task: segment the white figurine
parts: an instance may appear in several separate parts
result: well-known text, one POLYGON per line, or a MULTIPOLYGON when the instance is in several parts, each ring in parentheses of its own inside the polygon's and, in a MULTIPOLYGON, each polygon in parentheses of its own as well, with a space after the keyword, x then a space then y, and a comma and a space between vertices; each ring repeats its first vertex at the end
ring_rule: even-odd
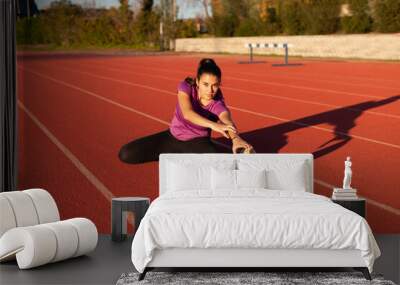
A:
POLYGON ((352 174, 352 170, 351 168, 352 164, 350 156, 349 158, 348 156, 345 162, 344 161, 345 166, 344 175, 343 185, 343 189, 352 189, 350 185, 351 184, 352 174))

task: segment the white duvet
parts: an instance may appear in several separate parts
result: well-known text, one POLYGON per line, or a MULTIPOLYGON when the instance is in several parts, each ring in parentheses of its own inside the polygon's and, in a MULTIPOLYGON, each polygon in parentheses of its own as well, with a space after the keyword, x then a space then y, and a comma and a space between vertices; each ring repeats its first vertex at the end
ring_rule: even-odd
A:
POLYGON ((155 249, 176 248, 266 248, 339 249, 359 249, 367 267, 371 273, 374 260, 380 256, 380 252, 369 226, 364 218, 332 202, 327 197, 306 192, 247 189, 239 191, 211 193, 194 191, 173 192, 165 194, 154 200, 142 221, 137 231, 132 244, 132 261, 136 269, 141 273, 151 260, 155 249))

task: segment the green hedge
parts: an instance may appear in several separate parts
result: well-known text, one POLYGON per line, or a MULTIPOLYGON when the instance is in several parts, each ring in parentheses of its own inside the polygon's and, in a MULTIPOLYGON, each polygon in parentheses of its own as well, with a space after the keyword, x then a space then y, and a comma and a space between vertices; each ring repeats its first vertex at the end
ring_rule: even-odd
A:
POLYGON ((369 0, 349 0, 349 5, 351 16, 346 16, 341 19, 341 24, 342 30, 346 33, 363 33, 370 32, 372 28, 372 17, 370 16, 371 12, 369 6, 369 0))
POLYGON ((309 0, 307 4, 303 4, 302 14, 304 15, 303 21, 305 24, 305 33, 318 35, 319 34, 330 34, 334 33, 338 30, 339 24, 340 0, 309 0))
POLYGON ((304 20, 305 18, 305 10, 304 12, 305 6, 301 2, 297 1, 284 1, 280 8, 280 16, 282 23, 284 33, 291 35, 295 35, 304 34, 306 30, 306 24, 304 20))
POLYGON ((374 24, 377 30, 377 31, 387 33, 400 32, 400 0, 375 0, 374 11, 375 9, 374 16, 374 24))
POLYGON ((17 20, 17 44, 26 45, 30 45, 43 44, 58 47, 97 46, 101 47, 124 46, 157 47, 159 44, 159 27, 160 17, 158 11, 141 11, 135 16, 132 11, 121 5, 118 9, 86 10, 65 0, 55 2, 52 2, 50 8, 42 11, 40 15, 29 18, 22 18, 17 20))
POLYGON ((216 12, 209 23, 211 33, 217 36, 245 36, 276 35, 283 34, 292 35, 348 33, 365 33, 373 31, 384 32, 400 32, 400 0, 272 0, 264 2, 269 4, 263 6, 259 4, 264 1, 254 0, 236 0, 234 1, 224 0, 212 1, 216 12), (346 4, 350 7, 351 15, 342 17, 340 15, 341 6, 346 4), (263 18, 260 18, 259 14, 263 14, 263 18), (259 10, 254 12, 255 8, 259 10))
MULTIPOLYGON (((387 32, 400 32, 400 0, 272 0, 264 2, 257 0, 221 0, 211 2, 215 11, 207 23, 209 34, 222 37, 239 36, 277 35, 284 34, 290 35, 348 33, 364 33, 372 31, 387 32), (340 8, 342 4, 348 4, 351 12, 348 16, 340 17, 340 8)), ((50 8, 43 10, 39 16, 17 20, 17 43, 25 45, 43 44, 58 47, 94 46, 103 47, 121 46, 158 48, 160 44, 159 25, 163 12, 159 6, 151 8, 152 1, 142 1, 143 7, 138 11, 133 12, 128 6, 129 0, 120 0, 119 8, 101 9, 84 9, 80 6, 72 3, 68 0, 59 0, 51 3, 50 8)), ((195 20, 187 20, 178 19, 175 23, 170 19, 164 21, 165 42, 174 37, 197 37, 198 33, 195 20)))

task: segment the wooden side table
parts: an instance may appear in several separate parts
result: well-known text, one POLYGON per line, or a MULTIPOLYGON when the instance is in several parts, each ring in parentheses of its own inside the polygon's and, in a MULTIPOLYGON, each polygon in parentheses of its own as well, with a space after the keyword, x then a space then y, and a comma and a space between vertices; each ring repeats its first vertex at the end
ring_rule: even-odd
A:
POLYGON ((357 198, 359 199, 351 200, 342 200, 332 199, 333 202, 338 204, 347 209, 352 211, 356 213, 364 218, 366 217, 366 200, 363 198, 357 198))
POLYGON ((122 197, 118 198, 112 198, 112 212, 111 223, 112 241, 122 241, 126 239, 127 231, 127 212, 132 212, 135 217, 135 231, 138 227, 147 210, 150 204, 150 199, 143 197, 122 197))

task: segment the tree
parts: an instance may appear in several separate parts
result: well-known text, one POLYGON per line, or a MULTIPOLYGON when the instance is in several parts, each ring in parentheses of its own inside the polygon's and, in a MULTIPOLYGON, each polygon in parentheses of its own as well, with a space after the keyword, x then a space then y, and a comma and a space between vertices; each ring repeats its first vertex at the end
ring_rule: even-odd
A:
POLYGON ((378 31, 387 33, 394 32, 400 32, 400 0, 379 0, 374 2, 374 15, 375 25, 378 31))
POLYGON ((120 5, 118 11, 119 11, 118 24, 118 28, 117 30, 121 39, 121 42, 131 42, 132 40, 132 32, 131 25, 133 16, 129 4, 129 0, 119 0, 120 5))
POLYGON ((159 31, 160 11, 155 12, 153 8, 154 3, 153 0, 142 0, 141 5, 140 11, 137 17, 135 31, 139 42, 143 44, 146 43, 152 45, 159 42, 159 31))
POLYGON ((282 23, 284 33, 291 35, 296 35, 301 34, 305 32, 305 27, 304 18, 305 20, 304 11, 304 7, 301 2, 297 1, 287 1, 283 0, 280 4, 280 15, 282 23))
POLYGON ((372 27, 372 19, 370 15, 369 2, 368 0, 350 0, 348 2, 351 12, 351 16, 347 16, 342 18, 341 23, 343 30, 347 33, 365 33, 370 31, 372 27))
POLYGON ((152 10, 154 2, 153 0, 142 0, 141 8, 142 12, 146 12, 150 13, 152 10))
POLYGON ((278 34, 282 32, 282 25, 279 13, 280 9, 280 1, 268 0, 264 0, 260 2, 258 10, 258 16, 261 26, 260 31, 261 35, 274 35, 278 34))
POLYGON ((308 34, 329 34, 334 33, 338 30, 339 24, 339 17, 340 7, 341 1, 337 0, 308 0, 304 2, 304 6, 303 13, 304 11, 305 33, 308 34))
POLYGON ((171 40, 176 38, 176 26, 175 28, 176 20, 177 8, 175 4, 175 0, 160 0, 160 26, 161 24, 160 31, 162 26, 162 34, 160 39, 161 49, 167 48, 167 49, 171 48, 170 43, 171 45, 171 40))
POLYGON ((233 1, 225 0, 214 0, 211 2, 212 12, 211 29, 213 33, 217 36, 230 36, 246 34, 252 30, 254 30, 254 19, 250 19, 250 13, 251 7, 255 4, 254 0, 237 0, 233 1))

